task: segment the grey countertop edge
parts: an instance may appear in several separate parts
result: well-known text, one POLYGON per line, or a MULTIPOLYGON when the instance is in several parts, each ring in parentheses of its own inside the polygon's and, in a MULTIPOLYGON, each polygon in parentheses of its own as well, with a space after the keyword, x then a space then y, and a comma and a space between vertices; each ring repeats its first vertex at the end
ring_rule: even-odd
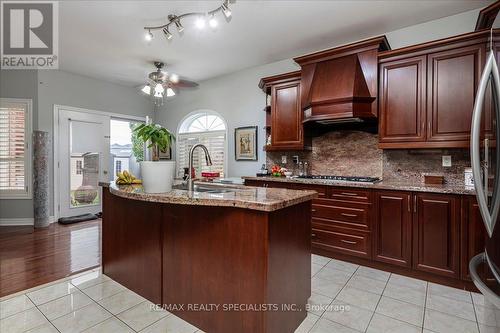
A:
MULTIPOLYGON (((267 189, 252 187, 258 191, 254 198, 231 198, 217 197, 201 193, 199 197, 194 198, 189 196, 186 191, 174 191, 165 193, 153 194, 143 192, 129 191, 132 189, 139 189, 143 186, 137 185, 128 185, 120 186, 107 182, 99 182, 99 186, 109 188, 110 193, 117 196, 128 199, 150 202, 185 205, 211 206, 226 207, 232 207, 269 212, 275 211, 311 200, 318 196, 316 191, 302 191, 271 188, 267 189), (294 197, 290 195, 290 192, 284 194, 285 191, 302 192, 294 197), (268 194, 272 199, 267 199, 268 194)), ((251 187, 245 186, 231 186, 238 187, 240 191, 248 191, 251 187)))
POLYGON ((330 180, 296 178, 274 177, 263 177, 250 176, 246 177, 241 177, 244 179, 262 181, 270 181, 302 184, 323 185, 371 189, 393 190, 398 191, 421 192, 466 195, 475 195, 475 190, 472 188, 468 188, 464 186, 448 184, 438 185, 418 183, 386 181, 381 181, 373 184, 369 183, 355 183, 330 180))

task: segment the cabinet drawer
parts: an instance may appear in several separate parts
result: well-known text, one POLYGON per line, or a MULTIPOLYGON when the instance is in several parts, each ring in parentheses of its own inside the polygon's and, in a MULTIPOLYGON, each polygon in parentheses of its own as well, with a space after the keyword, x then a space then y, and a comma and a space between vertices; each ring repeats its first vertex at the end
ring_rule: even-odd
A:
POLYGON ((371 257, 370 233, 352 230, 345 228, 339 228, 334 231, 329 231, 313 228, 311 236, 312 246, 318 248, 331 251, 338 252, 360 257, 369 258, 371 257))
MULTIPOLYGON (((338 223, 343 224, 347 227, 361 228, 366 230, 370 228, 369 208, 365 205, 361 204, 352 204, 340 205, 336 203, 333 203, 329 205, 317 204, 317 201, 312 204, 312 217, 331 220, 338 223)), ((318 201, 322 203, 324 201, 318 201)))
POLYGON ((347 188, 332 188, 331 191, 330 198, 339 200, 356 201, 366 202, 370 201, 370 191, 366 190, 362 190, 347 188))
POLYGON ((326 198, 327 196, 327 187, 325 186, 317 185, 297 184, 293 184, 293 188, 292 186, 291 188, 299 190, 313 190, 317 192, 318 192, 318 197, 321 198, 326 198))

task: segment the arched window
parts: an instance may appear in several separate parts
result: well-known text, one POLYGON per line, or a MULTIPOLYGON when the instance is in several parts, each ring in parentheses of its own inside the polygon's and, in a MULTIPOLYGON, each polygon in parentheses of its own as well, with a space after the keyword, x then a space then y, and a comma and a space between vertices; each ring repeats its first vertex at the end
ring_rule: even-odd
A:
POLYGON ((189 163, 188 157, 189 151, 193 145, 200 143, 204 144, 208 149, 212 160, 212 166, 207 166, 201 149, 196 151, 193 158, 193 164, 198 177, 204 171, 219 172, 223 178, 225 174, 226 146, 226 125, 224 120, 216 113, 212 111, 198 111, 187 116, 180 124, 177 137, 177 172, 179 177, 183 177, 184 169, 188 167, 189 163))

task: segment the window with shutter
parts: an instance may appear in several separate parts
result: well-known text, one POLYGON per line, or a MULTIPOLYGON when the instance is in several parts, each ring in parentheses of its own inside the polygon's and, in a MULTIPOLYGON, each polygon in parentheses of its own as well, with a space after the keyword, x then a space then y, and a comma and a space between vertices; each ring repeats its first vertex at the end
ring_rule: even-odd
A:
POLYGON ((220 172, 220 176, 224 177, 225 173, 226 147, 226 127, 224 122, 219 116, 206 112, 194 114, 190 116, 181 124, 177 138, 176 144, 177 148, 177 176, 182 177, 184 173, 184 168, 188 167, 189 162, 188 158, 191 147, 198 143, 204 144, 208 148, 212 161, 212 166, 207 166, 202 150, 195 151, 193 158, 193 165, 196 171, 197 176, 200 176, 202 172, 208 171, 213 172, 220 172))
POLYGON ((31 199, 31 104, 31 100, 21 99, 0 98, 0 198, 5 199, 31 199))

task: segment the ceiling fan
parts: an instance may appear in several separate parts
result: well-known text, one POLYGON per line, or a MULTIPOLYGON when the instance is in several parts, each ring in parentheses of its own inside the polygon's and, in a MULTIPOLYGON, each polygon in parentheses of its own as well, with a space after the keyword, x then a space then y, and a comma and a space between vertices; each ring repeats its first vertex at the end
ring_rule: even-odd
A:
POLYGON ((189 88, 193 88, 199 85, 195 82, 191 81, 182 79, 176 74, 167 72, 162 70, 165 65, 163 62, 155 61, 154 66, 158 69, 148 74, 147 83, 142 87, 141 91, 146 94, 152 96, 154 99, 155 104, 162 104, 164 96, 171 97, 176 95, 175 90, 173 89, 189 88))

